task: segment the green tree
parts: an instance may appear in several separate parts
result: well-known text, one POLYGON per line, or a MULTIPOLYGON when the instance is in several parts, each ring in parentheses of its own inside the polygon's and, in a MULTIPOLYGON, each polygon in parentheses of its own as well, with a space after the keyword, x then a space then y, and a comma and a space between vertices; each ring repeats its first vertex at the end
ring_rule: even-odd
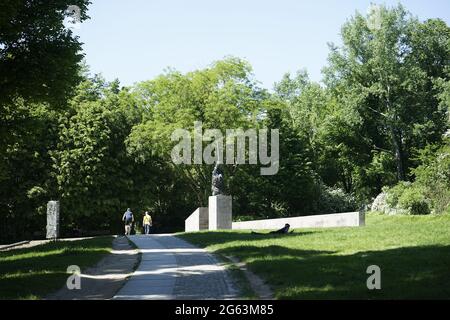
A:
POLYGON ((133 202, 134 183, 133 178, 134 163, 127 157, 124 141, 130 132, 133 125, 139 122, 140 118, 132 98, 127 91, 117 92, 117 83, 108 84, 99 75, 93 78, 85 80, 76 91, 80 93, 71 100, 70 107, 59 119, 59 132, 58 145, 51 153, 54 164, 54 173, 58 188, 55 195, 61 200, 62 209, 66 212, 63 223, 65 227, 115 230, 120 221, 119 213, 133 202))
POLYGON ((65 29, 63 21, 70 14, 66 9, 71 5, 76 5, 80 10, 80 21, 87 19, 86 10, 89 0, 66 1, 6 0, 0 3, 0 205, 5 209, 0 212, 0 219, 8 222, 2 225, 0 238, 10 241, 25 237, 30 240, 33 231, 42 231, 45 225, 45 204, 52 193, 51 170, 51 159, 48 152, 55 147, 58 133, 57 121, 60 111, 66 106, 67 98, 73 94, 72 88, 80 81, 81 44, 69 29, 65 29))
MULTIPOLYGON (((141 105, 145 112, 143 122, 134 127, 128 142, 129 152, 143 161, 156 155, 165 160, 185 181, 189 181, 191 192, 197 196, 197 205, 204 205, 210 192, 212 165, 205 164, 185 165, 174 165, 171 158, 171 151, 178 141, 171 141, 171 136, 175 129, 185 129, 194 133, 194 121, 201 121, 204 129, 219 129, 224 134, 226 129, 257 127, 257 120, 264 110, 263 103, 264 95, 251 78, 251 68, 248 63, 236 58, 230 58, 213 63, 209 68, 188 73, 184 75, 173 70, 150 81, 144 82, 138 85, 136 92, 141 105)), ((210 144, 203 141, 203 146, 210 144)))
POLYGON ((17 98, 13 103, 5 106, 6 112, 0 115, 3 119, 15 127, 14 131, 10 132, 11 136, 7 143, 2 141, 5 151, 1 154, 0 181, 0 205, 3 209, 0 213, 0 219, 6 222, 1 224, 0 231, 0 240, 9 242, 24 238, 31 239, 34 231, 43 230, 45 226, 45 204, 52 190, 51 176, 52 164, 48 151, 54 148, 58 132, 56 119, 58 113, 44 104, 27 104, 23 99, 17 98))
POLYGON ((410 167, 414 165, 411 161, 411 156, 416 148, 420 148, 429 143, 439 140, 445 125, 442 112, 438 106, 438 102, 433 91, 433 81, 438 77, 445 77, 444 68, 448 63, 450 30, 441 20, 431 20, 421 23, 409 15, 401 5, 391 9, 381 6, 378 11, 379 24, 374 26, 370 23, 371 17, 357 14, 342 27, 343 46, 339 48, 332 46, 329 58, 330 64, 325 70, 327 84, 340 104, 351 110, 361 124, 363 138, 373 149, 382 151, 393 158, 396 166, 397 180, 406 180, 410 167))
POLYGON ((71 6, 77 6, 80 10, 80 23, 88 18, 86 14, 89 0, 65 0, 49 1, 27 0, 5 0, 0 3, 0 106, 6 101, 10 101, 16 97, 20 97, 28 101, 64 103, 66 98, 71 95, 72 88, 80 81, 79 70, 79 64, 83 56, 81 52, 81 44, 71 31, 64 26, 64 19, 71 14, 67 9, 71 6))

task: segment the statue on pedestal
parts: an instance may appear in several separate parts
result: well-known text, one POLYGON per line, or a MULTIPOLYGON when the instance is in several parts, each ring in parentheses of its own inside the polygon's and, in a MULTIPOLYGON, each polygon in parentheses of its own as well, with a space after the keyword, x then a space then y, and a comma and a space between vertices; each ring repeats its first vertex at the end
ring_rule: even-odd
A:
POLYGON ((224 193, 224 177, 222 169, 220 167, 220 163, 216 161, 212 174, 212 194, 213 196, 218 195, 223 195, 224 193))

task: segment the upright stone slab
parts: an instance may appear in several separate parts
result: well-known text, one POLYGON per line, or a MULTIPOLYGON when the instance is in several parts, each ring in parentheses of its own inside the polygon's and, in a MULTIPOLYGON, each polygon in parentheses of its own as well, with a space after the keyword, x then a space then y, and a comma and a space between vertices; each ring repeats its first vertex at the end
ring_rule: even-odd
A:
POLYGON ((198 207, 185 221, 185 232, 192 232, 202 230, 207 230, 209 226, 208 219, 208 208, 204 207, 198 207))
POLYGON ((209 230, 230 229, 232 228, 232 197, 225 195, 217 195, 209 197, 209 206, 208 204, 209 212, 209 216, 208 220, 209 224, 209 230))
POLYGON ((60 208, 59 201, 49 201, 47 204, 47 219, 46 238, 48 239, 52 238, 54 239, 59 237, 59 210, 60 208))

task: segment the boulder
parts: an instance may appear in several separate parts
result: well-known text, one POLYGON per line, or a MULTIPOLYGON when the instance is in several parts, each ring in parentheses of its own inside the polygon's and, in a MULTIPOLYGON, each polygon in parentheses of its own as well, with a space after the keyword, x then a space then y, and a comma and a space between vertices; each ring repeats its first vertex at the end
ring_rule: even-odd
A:
POLYGON ((382 192, 375 198, 371 206, 371 211, 375 211, 390 215, 404 214, 408 214, 408 210, 397 208, 390 207, 388 203, 387 202, 387 194, 386 192, 382 192))

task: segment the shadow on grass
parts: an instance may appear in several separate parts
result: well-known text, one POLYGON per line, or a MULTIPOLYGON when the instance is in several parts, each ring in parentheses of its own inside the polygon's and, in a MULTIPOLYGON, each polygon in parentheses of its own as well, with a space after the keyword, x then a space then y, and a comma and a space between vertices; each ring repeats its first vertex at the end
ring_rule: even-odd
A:
POLYGON ((274 288, 276 297, 280 299, 444 299, 450 299, 450 246, 423 246, 361 252, 349 255, 338 255, 332 252, 322 251, 297 250, 278 246, 259 247, 254 246, 224 248, 215 252, 222 254, 231 254, 246 262, 250 269, 264 278, 274 288), (381 270, 381 290, 369 290, 366 285, 369 275, 366 271, 369 265, 378 265, 381 270))
POLYGON ((263 247, 259 247, 251 245, 243 245, 238 248, 238 251, 236 247, 229 247, 215 251, 217 253, 225 255, 231 255, 235 256, 239 258, 252 259, 262 259, 264 260, 268 258, 279 257, 277 258, 286 257, 294 257, 298 260, 302 260, 334 253, 334 251, 312 250, 294 249, 282 246, 274 245, 267 245, 263 247))
MULTIPOLYGON (((265 241, 269 239, 285 239, 296 238, 311 235, 321 231, 300 231, 295 230, 295 232, 286 234, 251 234, 251 232, 247 230, 240 232, 236 232, 236 230, 227 232, 225 231, 216 231, 212 232, 208 231, 203 232, 181 233, 176 235, 193 243, 201 243, 204 247, 208 246, 230 242, 252 241, 265 241)), ((263 233, 265 231, 257 231, 263 233)))
POLYGON ((39 298, 53 290, 59 289, 64 283, 68 276, 66 272, 68 266, 72 265, 76 265, 82 268, 89 266, 97 262, 100 258, 109 253, 111 247, 112 237, 103 237, 94 239, 74 241, 61 241, 44 244, 36 247, 0 252, 0 299, 39 298))

